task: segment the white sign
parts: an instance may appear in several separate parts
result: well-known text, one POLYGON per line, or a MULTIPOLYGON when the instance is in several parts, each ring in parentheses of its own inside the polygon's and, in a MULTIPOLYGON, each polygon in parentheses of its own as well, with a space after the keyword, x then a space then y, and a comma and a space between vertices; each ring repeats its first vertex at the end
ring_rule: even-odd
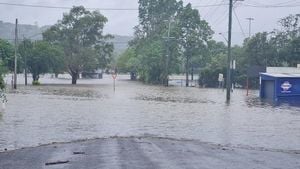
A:
POLYGON ((290 93, 292 92, 288 90, 291 88, 292 88, 292 84, 289 83, 291 82, 285 81, 281 86, 282 90, 283 89, 282 93, 290 93))
POLYGON ((221 82, 225 79, 222 77, 224 77, 223 74, 219 73, 218 81, 221 82))

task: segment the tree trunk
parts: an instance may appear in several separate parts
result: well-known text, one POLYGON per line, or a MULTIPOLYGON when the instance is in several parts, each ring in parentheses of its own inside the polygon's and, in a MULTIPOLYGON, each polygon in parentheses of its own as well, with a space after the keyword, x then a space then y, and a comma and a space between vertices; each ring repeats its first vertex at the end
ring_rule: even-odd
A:
POLYGON ((186 62, 186 87, 190 86, 189 85, 189 58, 187 55, 186 62))
POLYGON ((32 74, 33 80, 34 81, 38 81, 39 79, 39 75, 35 74, 32 74))
POLYGON ((191 75, 191 79, 193 82, 194 78, 194 67, 192 65, 191 75))
POLYGON ((76 85, 78 77, 78 73, 72 73, 71 77, 72 75, 72 84, 75 85, 76 85))

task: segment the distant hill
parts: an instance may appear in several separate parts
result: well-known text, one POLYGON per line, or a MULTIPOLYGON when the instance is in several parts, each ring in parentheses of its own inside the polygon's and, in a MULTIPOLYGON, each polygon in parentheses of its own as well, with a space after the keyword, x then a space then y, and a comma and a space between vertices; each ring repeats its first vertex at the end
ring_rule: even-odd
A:
MULTIPOLYGON (((18 26, 19 32, 19 39, 21 39, 24 37, 29 38, 33 40, 41 40, 42 38, 42 32, 49 28, 51 26, 46 26, 40 27, 36 25, 19 24, 18 26)), ((113 52, 117 55, 121 54, 123 52, 127 49, 128 45, 128 42, 134 38, 130 36, 128 36, 112 35, 116 38, 110 41, 114 43, 114 45, 115 51, 113 52)), ((11 42, 15 41, 14 40, 14 38, 15 24, 6 22, 0 21, 0 38, 5 39, 6 39, 11 42)))

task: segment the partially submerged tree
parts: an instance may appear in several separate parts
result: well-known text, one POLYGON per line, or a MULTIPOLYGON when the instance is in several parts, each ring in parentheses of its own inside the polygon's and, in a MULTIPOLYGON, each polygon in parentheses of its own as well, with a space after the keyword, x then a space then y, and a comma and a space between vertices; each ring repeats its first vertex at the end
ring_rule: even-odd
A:
POLYGON ((185 62, 186 84, 187 87, 189 84, 189 70, 192 65, 191 66, 191 61, 195 60, 195 61, 199 62, 201 57, 201 54, 203 54, 207 45, 207 41, 211 39, 212 37, 213 32, 208 24, 205 20, 201 20, 200 17, 199 11, 196 9, 192 9, 192 5, 191 4, 187 4, 180 12, 178 16, 178 20, 179 20, 178 24, 180 36, 180 38, 179 42, 183 50, 183 55, 185 62))
POLYGON ((27 39, 26 41, 26 39, 19 45, 19 50, 21 58, 20 59, 24 61, 26 56, 26 63, 23 63, 23 68, 26 65, 27 68, 32 75, 33 81, 34 83, 38 82, 40 74, 48 73, 50 70, 55 68, 54 65, 59 65, 60 60, 57 59, 62 57, 62 52, 60 48, 59 50, 59 47, 53 45, 45 41, 41 41, 31 42, 31 41, 27 39))
MULTIPOLYGON (((180 73, 181 62, 185 62, 187 75, 191 65, 195 66, 199 66, 202 59, 204 59, 204 55, 207 41, 210 39, 213 32, 206 21, 200 19, 200 16, 198 10, 192 8, 191 3, 184 7, 182 1, 170 0, 139 0, 139 25, 135 27, 135 39, 131 42, 130 46, 134 51, 135 62, 140 79, 146 82, 153 83, 162 83, 166 85, 168 84, 168 75, 174 73, 180 73)), ((125 66, 123 65, 119 63, 119 65, 125 66)))
POLYGON ((113 37, 110 35, 103 35, 103 30, 104 26, 108 19, 97 11, 91 12, 87 10, 82 6, 78 6, 71 9, 69 13, 64 14, 63 19, 53 26, 43 34, 44 39, 51 42, 51 43, 58 44, 63 48, 64 52, 64 56, 63 60, 68 72, 72 77, 72 84, 76 84, 80 72, 86 69, 94 69, 100 66, 106 65, 107 57, 110 57, 113 49, 113 44, 106 41, 113 37), (105 63, 102 61, 105 60, 105 63))

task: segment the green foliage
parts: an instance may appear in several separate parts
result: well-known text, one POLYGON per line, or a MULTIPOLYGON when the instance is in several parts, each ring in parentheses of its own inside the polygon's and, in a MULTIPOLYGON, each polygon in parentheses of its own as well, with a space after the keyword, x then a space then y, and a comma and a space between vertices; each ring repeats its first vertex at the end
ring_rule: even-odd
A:
MULTIPOLYGON (((168 73, 178 73, 183 62, 185 65, 185 72, 189 73, 191 67, 198 68, 200 77, 199 84, 211 87, 216 87, 218 82, 217 80, 219 72, 224 74, 226 80, 227 58, 227 48, 224 43, 211 40, 213 32, 206 21, 200 19, 199 12, 193 8, 189 3, 185 7, 181 1, 169 0, 163 1, 153 0, 139 0, 139 17, 140 21, 139 25, 135 27, 135 39, 130 43, 131 47, 126 52, 122 54, 117 63, 120 70, 126 72, 134 70, 138 72, 140 79, 146 82, 153 83, 164 82, 166 62, 168 51, 170 52, 169 59, 170 68, 168 73), (169 33, 173 40, 167 40, 169 22, 165 22, 165 20, 172 20, 173 17, 173 21, 170 25, 169 33)), ((280 20, 281 29, 270 32, 266 32, 258 33, 249 38, 245 39, 243 46, 236 46, 232 47, 232 57, 236 62, 236 68, 233 81, 244 86, 246 85, 247 70, 251 67, 256 66, 295 66, 300 63, 300 14, 295 15, 291 15, 280 20)), ((252 78, 249 86, 254 86, 258 84, 258 78, 252 78)))
POLYGON ((39 75, 41 74, 48 73, 51 69, 54 70, 58 70, 58 67, 61 66, 61 62, 60 58, 61 58, 63 53, 59 47, 51 44, 45 41, 41 41, 31 42, 30 40, 26 39, 19 45, 20 60, 24 61, 23 62, 23 68, 26 64, 30 73, 32 73, 33 81, 38 81, 39 79, 39 75))
POLYGON ((130 71, 136 72, 138 63, 135 61, 137 60, 136 56, 135 49, 131 47, 132 48, 129 48, 122 54, 121 55, 117 61, 117 63, 118 71, 123 73, 132 72, 130 71))
MULTIPOLYGON (((236 59, 237 65, 234 75, 235 78, 234 81, 245 86, 245 83, 247 75, 247 69, 253 66, 295 66, 300 63, 300 13, 295 15, 291 15, 284 18, 279 21, 281 25, 281 29, 270 32, 266 32, 258 33, 254 35, 250 38, 245 39, 243 46, 241 47, 236 46, 232 48, 232 56, 236 59)), ((216 64, 214 58, 218 58, 218 48, 222 49, 223 47, 218 47, 214 44, 208 43, 208 51, 207 55, 209 59, 206 59, 207 64, 200 74, 200 82, 212 87, 216 86, 218 73, 222 73, 226 76, 226 71, 225 67, 226 63, 220 65, 216 64)), ((252 78, 250 81, 250 86, 257 87, 259 83, 257 78, 252 78)), ((226 59, 227 55, 224 55, 223 59, 226 59)), ((223 60, 220 62, 224 62, 223 60)))
POLYGON ((37 86, 41 85, 40 84, 40 82, 36 80, 34 80, 33 82, 32 80, 32 85, 37 86))
POLYGON ((14 64, 14 49, 13 47, 8 41, 0 39, 0 88, 2 91, 5 87, 5 83, 3 78, 4 74, 8 72, 9 70, 13 70, 14 64))
POLYGON ((165 59, 164 58, 162 54, 163 50, 162 45, 163 47, 162 41, 146 41, 142 48, 138 49, 138 56, 137 56, 139 61, 138 72, 140 72, 139 76, 141 80, 147 83, 160 83, 163 78, 164 64, 161 60, 165 59))
MULTIPOLYGON (((255 65, 262 66, 271 65, 267 63, 269 62, 276 62, 276 60, 274 58, 270 57, 268 59, 268 56, 271 56, 275 54, 270 42, 269 41, 267 32, 262 32, 264 33, 258 33, 256 34, 251 38, 245 42, 246 44, 244 45, 246 58, 248 58, 248 64, 251 65, 255 65)), ((272 63, 272 65, 275 65, 277 63, 272 63)))
POLYGON ((62 47, 64 52, 63 59, 65 66, 72 77, 72 84, 76 84, 79 73, 85 70, 90 70, 98 68, 103 68, 109 63, 113 49, 113 44, 106 42, 110 39, 114 37, 110 35, 103 35, 103 30, 104 26, 108 19, 97 11, 91 12, 87 10, 82 6, 78 6, 71 9, 69 13, 64 14, 63 19, 49 29, 45 32, 43 34, 44 39, 54 44, 58 44, 62 47))
POLYGON ((227 57, 226 46, 221 42, 217 42, 213 40, 209 40, 207 44, 207 49, 205 55, 206 56, 204 62, 206 64, 202 64, 203 70, 202 68, 199 74, 199 83, 201 86, 212 87, 217 87, 218 85, 218 77, 219 73, 226 75, 226 69, 227 57))
POLYGON ((12 71, 14 70, 14 49, 13 45, 8 42, 8 41, 1 39, 0 40, 0 58, 3 66, 5 66, 6 67, 2 67, 1 70, 6 72, 7 71, 9 70, 12 71))
POLYGON ((199 11, 192 8, 190 4, 184 7, 182 1, 170 0, 139 0, 139 25, 135 27, 135 37, 129 50, 122 54, 118 61, 118 67, 123 71, 137 71, 140 79, 141 80, 148 83, 165 83, 168 74, 179 73, 183 62, 185 62, 185 58, 192 59, 192 64, 198 67, 203 59, 207 40, 211 38, 212 32, 206 21, 200 19, 199 11))
POLYGON ((3 74, 1 74, 0 77, 0 88, 1 90, 5 89, 6 86, 3 78, 3 74))

